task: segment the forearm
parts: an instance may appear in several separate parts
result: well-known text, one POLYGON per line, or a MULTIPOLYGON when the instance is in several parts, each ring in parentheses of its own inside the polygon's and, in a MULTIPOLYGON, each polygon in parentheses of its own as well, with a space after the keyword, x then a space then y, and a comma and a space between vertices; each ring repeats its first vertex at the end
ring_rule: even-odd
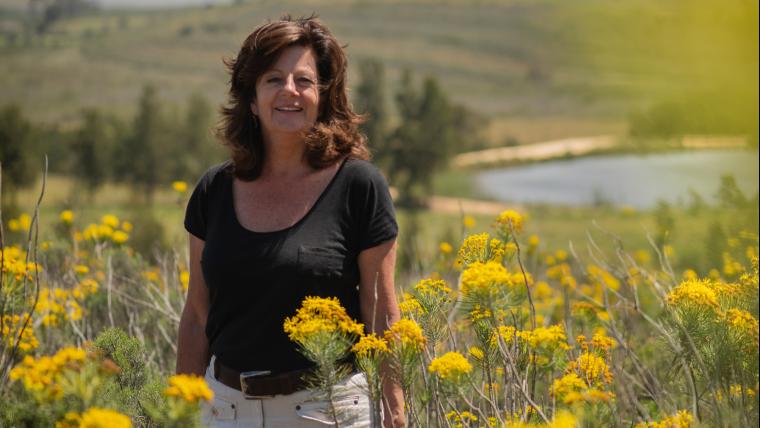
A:
POLYGON ((381 368, 381 373, 383 396, 383 409, 384 413, 383 428, 401 428, 405 427, 404 403, 403 391, 394 374, 391 367, 386 363, 381 368))
POLYGON ((188 314, 184 310, 180 322, 178 338, 176 373, 193 374, 203 376, 210 359, 209 347, 207 338, 205 332, 205 326, 200 322, 188 314))

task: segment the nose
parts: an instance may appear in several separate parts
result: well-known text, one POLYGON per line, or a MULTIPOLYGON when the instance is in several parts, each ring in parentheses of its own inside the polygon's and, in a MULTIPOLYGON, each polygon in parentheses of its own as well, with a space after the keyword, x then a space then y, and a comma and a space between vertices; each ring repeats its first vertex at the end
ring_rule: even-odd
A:
POLYGON ((283 89, 287 92, 294 95, 298 95, 297 86, 296 88, 295 77, 292 75, 290 75, 286 77, 283 89))

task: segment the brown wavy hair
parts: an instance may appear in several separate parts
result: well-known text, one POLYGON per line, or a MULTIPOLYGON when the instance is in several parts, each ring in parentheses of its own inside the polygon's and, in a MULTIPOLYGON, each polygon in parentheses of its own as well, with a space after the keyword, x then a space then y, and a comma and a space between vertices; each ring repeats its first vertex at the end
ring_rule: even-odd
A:
POLYGON ((256 28, 245 40, 237 57, 223 60, 231 75, 228 102, 221 110, 222 118, 217 131, 224 144, 230 147, 234 174, 238 179, 251 181, 260 175, 265 155, 261 128, 254 123, 250 105, 256 94, 256 83, 260 75, 269 70, 286 48, 293 46, 304 46, 312 49, 316 58, 320 102, 315 126, 307 133, 305 140, 305 155, 310 166, 316 169, 321 169, 346 156, 367 160, 369 156, 365 137, 358 129, 364 118, 353 112, 347 94, 346 76, 347 60, 343 49, 333 35, 315 16, 295 19, 285 16, 278 21, 268 22, 256 28))

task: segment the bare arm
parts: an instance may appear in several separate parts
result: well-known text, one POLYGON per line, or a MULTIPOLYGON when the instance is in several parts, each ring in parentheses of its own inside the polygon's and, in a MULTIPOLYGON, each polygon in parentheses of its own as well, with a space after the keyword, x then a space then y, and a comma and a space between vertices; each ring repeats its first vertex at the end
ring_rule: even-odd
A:
POLYGON ((202 275, 200 261, 205 242, 190 233, 189 237, 190 245, 190 264, 189 269, 190 277, 187 300, 180 319, 178 340, 176 373, 193 374, 203 376, 210 359, 209 346, 205 331, 209 308, 209 293, 202 275))
MULTIPOLYGON (((363 321, 368 331, 380 334, 401 318, 397 303, 394 285, 394 276, 396 249, 395 239, 361 252, 358 259, 360 274, 360 304, 363 321)), ((405 426, 403 407, 403 395, 400 385, 389 376, 388 368, 384 366, 382 375, 383 381, 384 424, 385 428, 400 428, 405 426)))

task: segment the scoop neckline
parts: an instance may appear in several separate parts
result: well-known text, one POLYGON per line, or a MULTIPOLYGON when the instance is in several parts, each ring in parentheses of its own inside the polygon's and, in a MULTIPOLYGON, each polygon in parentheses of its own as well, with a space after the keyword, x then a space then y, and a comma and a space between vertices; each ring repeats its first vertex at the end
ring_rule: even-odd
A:
POLYGON ((285 233, 297 227, 305 221, 317 207, 331 188, 338 177, 341 173, 345 165, 350 158, 346 157, 341 162, 340 166, 327 185, 322 191, 317 199, 307 212, 296 222, 292 225, 285 228, 272 231, 255 231, 243 226, 238 217, 234 196, 234 175, 230 181, 229 189, 230 205, 232 210, 233 216, 232 216, 237 227, 250 234, 257 235, 269 235, 285 233))

